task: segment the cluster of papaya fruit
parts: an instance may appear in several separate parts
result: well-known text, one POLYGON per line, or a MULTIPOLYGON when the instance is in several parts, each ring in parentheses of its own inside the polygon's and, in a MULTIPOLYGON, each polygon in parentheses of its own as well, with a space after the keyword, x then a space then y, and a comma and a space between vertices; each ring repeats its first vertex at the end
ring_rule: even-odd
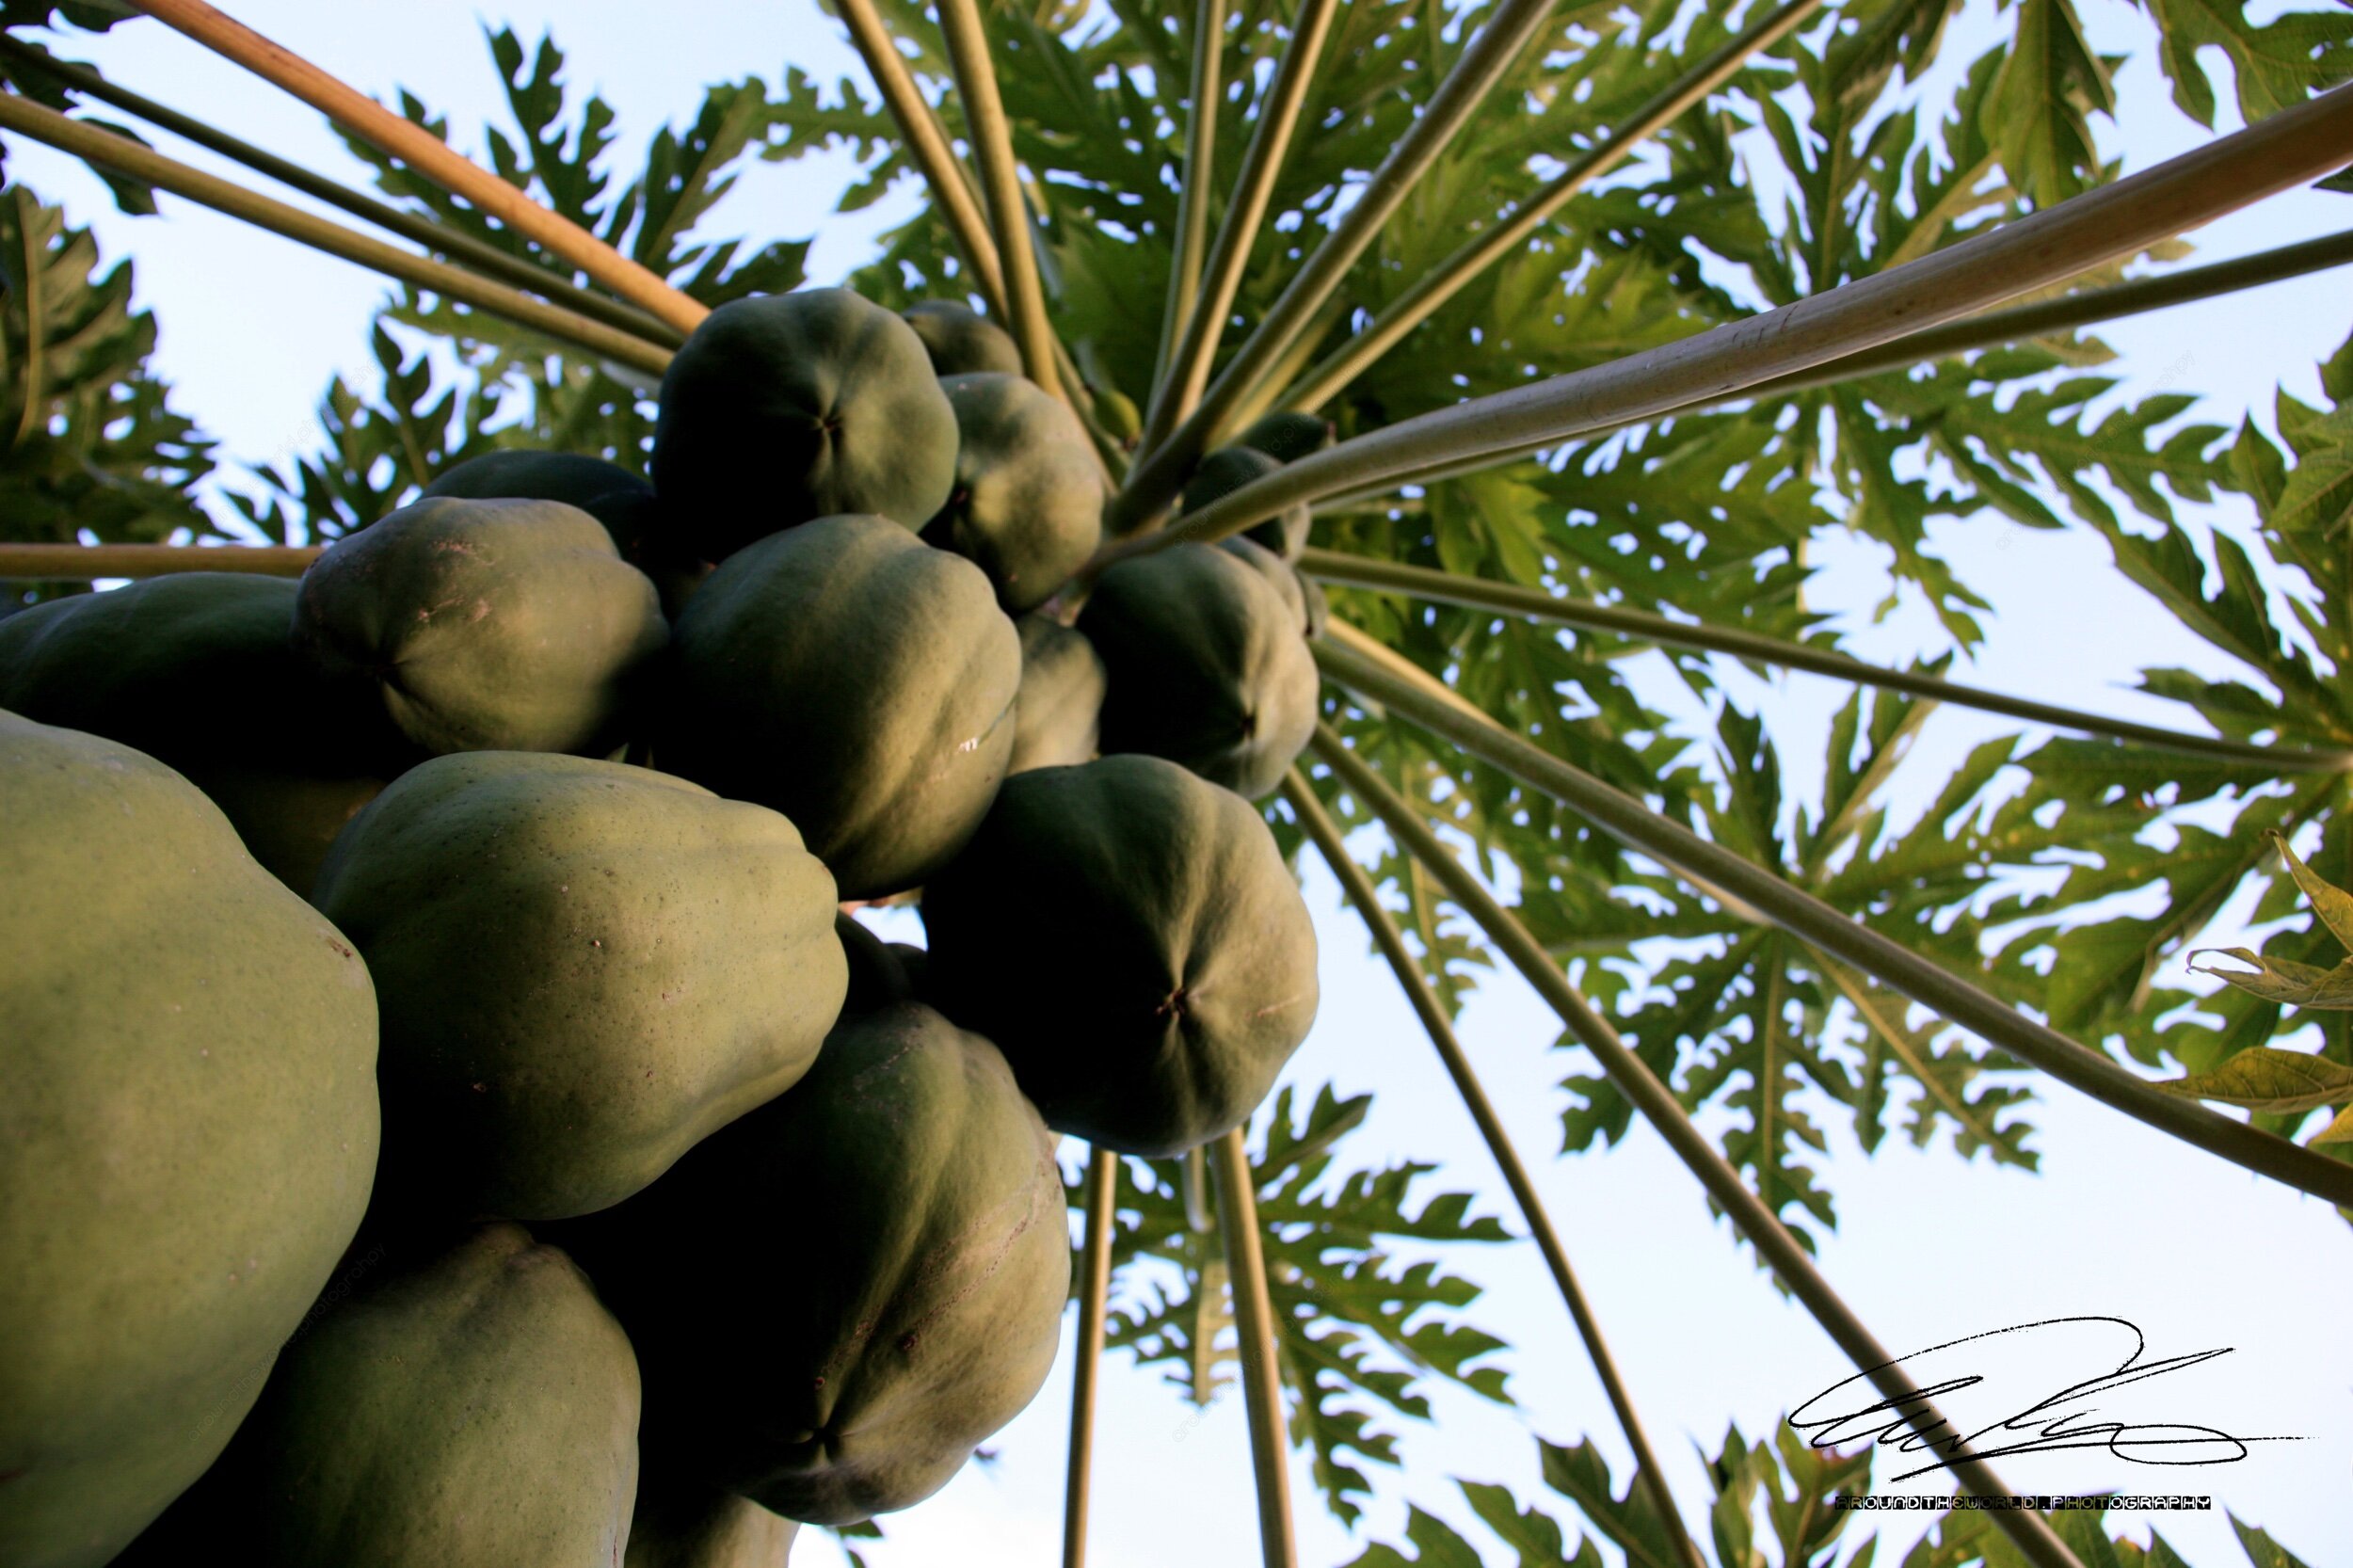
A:
MULTIPOLYGON (((1307 1032, 1317 1000, 1314 936, 1296 885, 1259 810, 1313 727, 1320 600, 1293 568, 1304 516, 1248 539, 1133 555, 1078 589, 1098 545, 1105 475, 1075 415, 1021 375, 1010 337, 961 306, 892 312, 842 290, 810 290, 726 305, 687 341, 664 382, 649 481, 599 458, 507 451, 452 469, 412 504, 331 544, 300 581, 195 572, 34 606, 0 630, 0 1560, 27 1568, 201 1560, 231 1540, 250 1560, 314 1568, 778 1564, 797 1521, 845 1525, 930 1496, 1042 1385, 1068 1293, 1071 1240, 1054 1133, 1152 1157, 1192 1148, 1242 1123, 1307 1032), (928 946, 884 944, 849 909, 916 896, 928 946)), ((1202 465, 1194 503, 1329 437, 1294 417, 1202 465)))

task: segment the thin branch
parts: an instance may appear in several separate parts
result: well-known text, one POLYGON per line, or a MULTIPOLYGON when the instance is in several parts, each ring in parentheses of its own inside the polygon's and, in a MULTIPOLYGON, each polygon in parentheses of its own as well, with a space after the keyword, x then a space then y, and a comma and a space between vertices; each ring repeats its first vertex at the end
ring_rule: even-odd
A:
POLYGON ((1671 869, 1721 888, 1780 927, 1897 989, 1996 1047, 2110 1108, 2249 1170, 2342 1206, 2353 1207, 2353 1167, 2150 1085, 2109 1059, 2035 1021, 2001 1000, 1722 846, 1705 840, 1642 803, 1518 737, 1373 640, 1336 621, 1314 649, 1331 679, 1445 739, 1576 811, 1620 842, 1671 869))
POLYGON ((1158 514, 1175 498, 1205 449, 1209 435, 1313 317, 1417 183, 1449 151, 1460 131, 1550 19, 1555 0, 1497 0, 1481 29, 1436 88, 1422 113, 1364 184, 1358 198, 1321 241, 1190 414, 1131 471, 1115 511, 1124 529, 1158 514))
POLYGON ((190 571, 228 571, 298 578, 318 556, 321 547, 209 547, 159 544, 117 544, 26 543, 0 542, 0 580, 84 581, 147 578, 190 571))
POLYGON ((1318 409, 1477 277, 1521 246, 1566 202, 1743 69, 1753 56, 1779 41, 1817 10, 1823 0, 1786 0, 1686 72, 1515 210, 1458 248, 1308 375, 1301 386, 1276 400, 1284 407, 1310 412, 1318 409))
POLYGON ((1106 1311, 1120 1160, 1115 1153, 1099 1145, 1092 1149, 1086 1178, 1086 1225, 1079 1297, 1079 1315, 1065 1496, 1063 1568, 1083 1568, 1096 1387, 1105 1333, 1106 1311))
POLYGON ((1090 577, 1118 558, 1180 542, 1217 540, 1278 514, 1286 507, 1470 459, 1494 459, 1694 404, 1725 400, 1762 384, 1971 313, 2132 254, 2276 192, 2307 184, 2353 162, 2353 86, 2346 85, 2147 170, 1919 259, 1801 301, 1609 363, 1425 413, 1308 456, 1235 489, 1167 529, 1109 545, 1089 567, 1090 577))
MULTIPOLYGON (((1351 794, 1381 820, 1400 847, 1439 879, 1450 898, 1523 975, 1695 1176, 1757 1254, 1889 1402, 1892 1421, 1908 1419, 1917 1432, 1950 1432, 1920 1390, 1815 1267, 1801 1245, 1691 1120, 1671 1090, 1626 1046, 1608 1020, 1592 1007, 1522 923, 1500 905, 1396 792, 1344 745, 1327 727, 1321 727, 1311 747, 1351 794)), ((2035 1512, 2020 1510, 1997 1512, 1993 1516, 2030 1560, 2049 1568, 2080 1568, 2078 1561, 2035 1512)), ((1992 1469, 1951 1438, 1936 1438, 1932 1445, 1968 1491, 1989 1498, 2012 1495, 1992 1469)))
POLYGON ((637 262, 459 153, 426 130, 388 110, 331 75, 201 0, 131 0, 140 9, 315 107, 343 127, 589 276, 600 285, 682 332, 691 332, 709 310, 637 262))
POLYGON ((1274 1331, 1251 1168, 1240 1128, 1215 1140, 1210 1155, 1223 1242, 1228 1267, 1241 1370, 1241 1384, 1248 1420, 1265 1568, 1296 1568, 1296 1548, 1289 1498, 1286 1427, 1275 1352, 1274 1331))
POLYGON ((1223 87, 1222 76, 1226 14, 1225 0, 1200 0, 1195 14, 1189 135, 1180 186, 1173 260, 1151 383, 1157 406, 1159 390, 1166 384, 1171 357, 1195 310, 1209 235, 1209 189, 1213 180, 1217 124, 1223 87))
POLYGON ((1001 321, 1009 319, 1004 279, 995 241, 967 175, 940 122, 920 91, 871 0, 829 0, 849 29, 852 41, 901 134, 904 148, 919 168, 992 314, 1001 321))
POLYGON ((12 38, 0 35, 0 51, 27 70, 47 74, 72 90, 102 101, 456 263, 520 287, 605 324, 672 349, 683 343, 683 334, 668 324, 639 310, 576 285, 538 263, 510 254, 478 238, 340 184, 304 167, 227 134, 200 120, 132 91, 78 64, 52 58, 12 38))
POLYGON ((1308 837, 1312 839, 1383 952, 1487 1145, 1558 1287, 1634 1457, 1638 1472, 1677 1551, 1694 1568, 1707 1568, 1689 1535, 1593 1312, 1534 1183, 1462 1047, 1449 1018, 1369 876, 1345 849, 1341 834, 1296 766, 1286 776, 1283 793, 1308 837))
POLYGON ((1337 10, 1337 0, 1303 0, 1273 78, 1257 113, 1233 195, 1217 231, 1198 304, 1186 320, 1162 375, 1156 375, 1138 453, 1149 454, 1163 444, 1172 427, 1197 406, 1254 245, 1260 232, 1281 167, 1313 81, 1314 70, 1337 10))
POLYGON ((2281 773, 2353 773, 2353 749, 2256 744, 2146 725, 2009 696, 1913 672, 1885 668, 1836 652, 1755 632, 1698 625, 1635 609, 1559 598, 1542 590, 1312 548, 1299 561, 1300 569, 1324 582, 1520 616, 1568 626, 1616 632, 1663 645, 1721 653, 2000 713, 2035 723, 2236 764, 2257 765, 2281 773))
POLYGON ((1027 209, 988 43, 976 0, 942 0, 937 8, 942 35, 963 108, 1006 288, 1009 327, 1021 351, 1025 374, 1047 392, 1060 395, 1059 365, 1029 229, 1027 209))
POLYGON ((446 263, 408 252, 181 163, 128 138, 65 116, 10 92, 0 92, 0 128, 19 133, 413 286, 504 318, 621 364, 659 376, 672 358, 668 349, 446 263))

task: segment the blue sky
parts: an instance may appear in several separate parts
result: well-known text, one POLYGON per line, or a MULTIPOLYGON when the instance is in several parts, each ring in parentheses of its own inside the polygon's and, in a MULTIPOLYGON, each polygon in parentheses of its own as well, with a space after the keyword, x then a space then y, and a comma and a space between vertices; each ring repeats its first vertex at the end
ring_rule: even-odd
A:
MULTIPOLYGON (((1843 1214, 1820 1263, 1885 1342, 1899 1352, 2041 1317, 2108 1312, 2140 1323, 2155 1356, 2228 1345, 2233 1353, 2169 1381, 2136 1418, 2198 1419, 2249 1433, 2298 1435, 2230 1468, 2143 1473, 2084 1458, 2017 1460, 2002 1467, 2022 1490, 2187 1484, 2265 1526, 2315 1565, 2353 1558, 2353 1530, 2342 1504, 2353 1461, 2353 1352, 2333 1313, 2353 1288, 2353 1239, 2327 1207, 2242 1175, 2054 1088, 2035 1114, 2044 1170, 2029 1176, 1894 1141, 1865 1160, 1833 1117, 1823 1170, 1843 1214)), ((1694 1443, 1715 1447, 1729 1421, 1757 1438, 1788 1408, 1847 1373, 1827 1340, 1746 1262, 1657 1139, 1641 1131, 1609 1153, 1539 1161, 1539 1178, 1680 1496, 1705 1496, 1694 1443)), ((274 462, 314 444, 313 405, 331 373, 370 376, 365 328, 385 289, 378 279, 167 198, 163 220, 123 219, 87 175, 40 150, 13 144, 9 168, 137 264, 140 299, 159 314, 161 367, 231 458, 274 462)), ((428 0, 365 6, 239 0, 236 15, 382 99, 408 85, 451 114, 464 147, 497 100, 479 22, 510 23, 529 40, 551 24, 572 57, 570 80, 615 104, 624 149, 692 111, 702 83, 796 65, 826 82, 858 69, 833 24, 807 1, 674 0, 657 8, 612 0, 497 7, 428 0)), ((1344 1563, 1366 1539, 1397 1539, 1406 1500, 1466 1522, 1449 1477, 1505 1482, 1541 1507, 1530 1433, 1567 1443, 1589 1433, 1625 1473, 1605 1407, 1532 1249, 1510 1244, 1450 1260, 1490 1288, 1471 1317, 1512 1343, 1513 1409, 1435 1387, 1433 1424, 1401 1424, 1403 1470, 1371 1469, 1382 1496, 1354 1537, 1321 1513, 1303 1465, 1293 1471, 1305 1564, 1344 1563)), ((2182 640, 2089 536, 2038 534, 1986 517, 1942 528, 1937 544, 1998 601, 1988 647, 1958 678, 2155 722, 2184 722, 2173 709, 2125 690, 2141 664, 2181 664, 2225 674, 2220 657, 2182 640)), ((1197 1413, 1154 1375, 1113 1365, 1105 1384, 1091 1561, 1105 1568, 1255 1560, 1243 1415, 1231 1397, 1197 1413)), ((1440 1160, 1425 1191, 1466 1190, 1516 1228, 1508 1201, 1392 984, 1319 867, 1305 884, 1323 942, 1323 1014, 1286 1081, 1378 1092, 1375 1112, 1342 1161, 1440 1160)), ((2353 327, 2353 293, 2343 272, 2108 328, 2128 396, 2178 389, 2209 394, 2196 416, 2228 424, 2266 408, 2275 383, 2315 397, 2313 365, 2353 327)), ((1036 1565, 1055 1560, 1068 1389, 1068 1355, 1034 1405, 993 1444, 1001 1457, 887 1526, 875 1565, 1036 1565)), ((361 172, 313 114, 151 23, 127 25, 81 52, 125 84, 183 105, 208 105, 229 128, 358 184, 361 172)), ((1559 1028, 1516 980, 1497 978, 1471 1003, 1461 1031, 1524 1150, 1544 1158, 1558 1144, 1559 1080, 1581 1064, 1551 1047, 1559 1028)), ((839 280, 913 198, 904 192, 847 219, 827 215, 851 165, 838 156, 749 171, 710 229, 769 237, 818 234, 814 278, 839 280)), ((2171 109, 2145 55, 2143 24, 2122 0, 2085 0, 2098 46, 2139 52, 2119 80, 2127 116, 2105 141, 2134 169, 2197 143, 2205 134, 2171 109)), ((1846 611, 1854 652, 1894 662, 1944 645, 1917 604, 1869 624, 1887 582, 1874 548, 1827 541, 1817 602, 1846 611)), ((1768 712, 1802 794, 1843 687, 1800 675, 1769 685, 1727 665, 1726 687, 1768 712)), ((2303 194, 2197 234, 2202 256, 2223 257, 2345 226, 2353 200, 2303 194)), ((1918 789, 2003 722, 1947 710, 1929 722, 1905 772, 1918 789)), ((2237 1563, 2218 1514, 2151 1516, 2195 1563, 2237 1563)), ((1996 35, 1990 0, 1959 23, 1949 54, 1963 59, 1996 35)), ((832 1564, 831 1544, 812 1538, 795 1563, 832 1564)), ((2246 526, 2228 509, 2201 514, 2214 527, 2246 526)))

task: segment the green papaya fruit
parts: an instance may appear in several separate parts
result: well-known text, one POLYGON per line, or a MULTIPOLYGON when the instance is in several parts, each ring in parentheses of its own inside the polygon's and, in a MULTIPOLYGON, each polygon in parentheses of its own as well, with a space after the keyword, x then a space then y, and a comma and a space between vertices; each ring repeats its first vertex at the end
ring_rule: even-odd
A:
POLYGON ((1274 410, 1260 417, 1241 433, 1234 444, 1260 452, 1284 464, 1335 445, 1337 433, 1333 422, 1319 415, 1292 410, 1274 410))
POLYGON ((533 499, 560 502, 588 512, 603 525, 624 561, 645 573, 655 584, 664 617, 674 618, 711 567, 676 535, 649 482, 629 470, 604 459, 570 453, 511 449, 494 452, 456 465, 422 488, 421 499, 446 496, 469 499, 533 499))
POLYGON ((680 618, 668 682, 660 701, 655 750, 662 766, 729 797, 755 801, 784 812, 836 877, 842 900, 872 900, 916 886, 961 845, 986 809, 1013 749, 1020 642, 980 568, 878 516, 822 518, 763 540, 723 562, 680 618))
POLYGON ((365 967, 338 931, 252 860, 217 808, 162 763, 110 741, 0 713, 0 1560, 15 1568, 84 1568, 104 1563, 215 1460, 260 1393, 276 1354, 328 1278, 366 1208, 377 1147, 375 999, 365 967))
POLYGON ((1018 346, 1008 331, 959 302, 937 300, 920 302, 901 313, 922 342, 936 375, 942 377, 972 373, 1022 374, 1024 368, 1018 346))
POLYGON ((352 1262, 350 1293, 323 1306, 284 1352, 259 1403, 219 1464, 133 1547, 120 1568, 162 1568, 224 1558, 280 1568, 612 1568, 622 1561, 637 1484, 640 1378, 629 1340, 573 1260, 516 1224, 493 1222, 414 1260, 371 1251, 352 1262))
POLYGON ((1095 410, 1103 430, 1124 449, 1130 450, 1142 434, 1143 421, 1141 412, 1133 400, 1115 388, 1104 386, 1095 390, 1095 410))
POLYGON ((1052 1365, 1069 1280, 1069 1246, 1063 1182, 1050 1137, 994 1047, 920 1003, 901 1002, 842 1021, 800 1085, 706 1140, 637 1198, 563 1227, 566 1243, 600 1281, 638 1350, 647 1381, 646 1446, 681 1474, 807 1523, 840 1525, 916 1504, 946 1483, 975 1448, 1033 1399, 1052 1365))
POLYGON ((953 864, 926 886, 921 910, 928 936, 930 998, 958 1024, 996 1041, 1049 1127, 1131 1154, 1166 1158, 1239 1127, 1265 1096, 1313 1021, 1318 1000, 1316 936, 1303 898, 1263 819, 1241 797, 1160 759, 1117 755, 1075 767, 1040 769, 1008 779, 980 832, 953 864))
POLYGON ((1016 737, 1007 775, 1045 766, 1068 765, 1092 760, 1098 751, 1099 717, 1108 680, 1102 660, 1083 633, 1034 613, 1016 622, 1023 663, 1016 707, 1016 737))
POLYGON ((954 487, 957 425, 922 339, 905 320, 845 289, 812 289, 730 301, 712 312, 679 350, 663 380, 651 466, 656 491, 697 555, 716 562, 764 536, 824 516, 872 512, 917 530, 939 511, 954 487))
MULTIPOLYGON (((1204 456, 1183 492, 1180 510, 1187 515, 1249 483, 1279 471, 1281 461, 1251 447, 1236 445, 1216 450, 1204 456)), ((1309 504, 1299 501, 1276 516, 1244 531, 1244 535, 1289 562, 1297 560, 1307 544, 1312 520, 1309 504)))
POLYGON ((417 1193, 417 1207, 537 1221, 609 1207, 652 1181, 700 1138, 800 1080, 840 1010, 847 979, 831 878, 783 816, 757 805, 720 799, 689 781, 621 763, 538 753, 486 752, 434 759, 405 775, 356 819, 328 857, 313 899, 366 957, 380 1000, 386 1131, 384 1185, 417 1193))
POLYGON ((1216 547, 1242 561, 1268 582, 1292 614, 1298 630, 1305 636, 1307 616, 1304 580, 1289 564, 1254 539, 1245 536, 1233 536, 1218 541, 1216 547))
POLYGON ((970 559, 987 574, 1006 613, 1017 616, 1046 601, 1088 560, 1100 541, 1104 478, 1083 428, 1069 407, 1019 376, 984 373, 948 376, 941 381, 956 415, 960 433, 955 485, 946 504, 921 531, 926 541, 970 559))
POLYGON ((587 512, 604 526, 623 558, 634 561, 647 544, 654 490, 646 479, 615 463, 582 454, 507 448, 454 465, 423 488, 420 498, 532 499, 563 503, 587 512))
POLYGON ((1139 752, 1167 758, 1253 800, 1273 791, 1314 730, 1319 687, 1316 664, 1305 643, 1298 613, 1269 580, 1231 552, 1189 542, 1123 560, 1101 574, 1077 625, 1101 656, 1109 679, 1099 724, 1103 753, 1139 752))
POLYGON ((798 1525, 739 1495, 699 1486, 649 1486, 642 1478, 622 1568, 785 1568, 798 1525))
POLYGON ((392 722, 418 746, 436 755, 474 749, 602 753, 620 744, 636 685, 668 637, 653 584, 619 557, 605 530, 587 513, 559 502, 439 498, 421 501, 330 545, 300 581, 293 625, 296 648, 332 678, 360 673, 375 680, 392 722))
POLYGON ((152 579, 116 590, 49 600, 0 620, 0 706, 37 722, 104 736, 157 759, 205 792, 223 810, 254 857, 297 893, 307 893, 328 844, 353 814, 417 755, 386 716, 370 682, 328 680, 296 655, 290 642, 296 588, 293 581, 232 572, 187 572, 152 579))

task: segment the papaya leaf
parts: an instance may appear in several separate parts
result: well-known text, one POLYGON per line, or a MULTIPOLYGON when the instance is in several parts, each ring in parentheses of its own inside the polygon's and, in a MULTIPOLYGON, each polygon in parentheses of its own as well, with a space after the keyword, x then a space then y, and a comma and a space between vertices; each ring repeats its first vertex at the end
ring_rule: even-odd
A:
POLYGON ((2249 123, 2304 101, 2310 91, 2324 88, 2353 74, 2353 16, 2327 9, 2288 11, 2263 24, 2249 22, 2242 0, 2141 0, 2162 30, 2159 60, 2172 85, 2176 105, 2204 127, 2214 127, 2216 105, 2212 86, 2198 56, 2204 49, 2216 49, 2227 56, 2233 68, 2241 115, 2249 123))
POLYGON ((2256 1110, 2277 1112, 2298 1112, 2353 1100, 2353 1069, 2310 1054, 2260 1047, 2240 1052, 2217 1069, 2156 1085, 2183 1096, 2224 1101, 2256 1110))
POLYGON ((2234 1513, 2227 1515, 2252 1568, 2308 1568, 2302 1560, 2274 1541, 2262 1529, 2240 1521, 2234 1513))
POLYGON ((2353 1142, 2353 1103, 2349 1103, 2329 1125, 2309 1141, 2313 1144, 2353 1142))
POLYGON ((2266 957, 2242 948, 2195 951, 2217 952, 2254 968, 2254 974, 2192 964, 2193 972, 2213 975, 2240 989, 2271 1001, 2308 1009, 2353 1010, 2353 958, 2329 969, 2289 960, 2266 957))

